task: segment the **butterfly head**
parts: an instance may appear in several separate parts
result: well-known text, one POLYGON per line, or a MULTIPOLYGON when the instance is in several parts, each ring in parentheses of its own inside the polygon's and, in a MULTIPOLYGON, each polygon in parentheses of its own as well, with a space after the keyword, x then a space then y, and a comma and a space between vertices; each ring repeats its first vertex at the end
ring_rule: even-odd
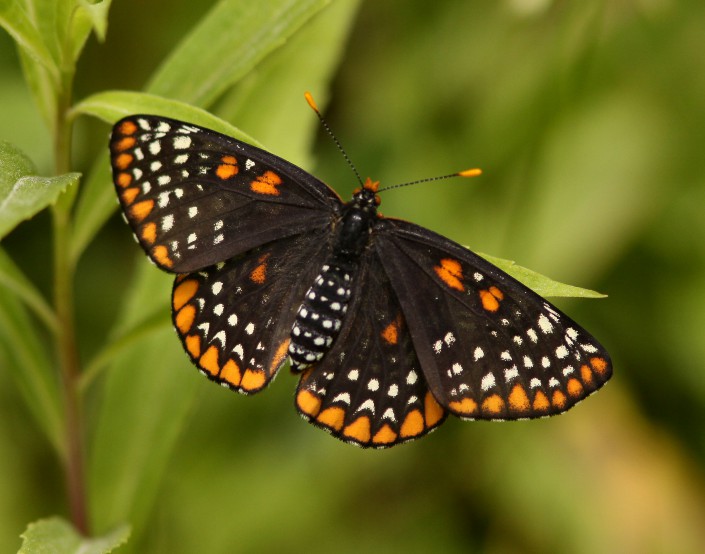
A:
POLYGON ((359 187, 353 191, 353 202, 356 206, 365 211, 376 212, 376 208, 380 205, 381 199, 377 193, 379 186, 379 181, 373 181, 368 177, 363 184, 362 187, 359 187))

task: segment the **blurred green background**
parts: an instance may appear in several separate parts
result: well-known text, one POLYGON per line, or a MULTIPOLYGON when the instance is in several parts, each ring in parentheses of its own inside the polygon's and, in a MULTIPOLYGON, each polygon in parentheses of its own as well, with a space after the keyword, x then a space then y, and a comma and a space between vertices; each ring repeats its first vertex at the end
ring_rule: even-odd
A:
MULTIPOLYGON (((302 98, 309 87, 361 173, 391 184, 478 166, 485 170, 481 179, 446 181, 391 191, 383 196, 383 213, 415 221, 476 250, 511 259, 560 281, 603 291, 609 299, 556 302, 598 338, 613 355, 615 375, 606 388, 566 415, 547 420, 501 424, 449 422, 427 438, 386 451, 363 451, 336 441, 297 418, 293 405, 294 378, 285 370, 265 393, 245 398, 210 384, 191 368, 168 322, 170 279, 149 265, 116 212, 92 243, 80 263, 76 291, 81 358, 88 361, 109 340, 116 321, 124 325, 152 303, 164 312, 165 327, 104 372, 89 390, 87 408, 91 509, 97 533, 129 520, 134 534, 122 552, 457 552, 693 553, 705 550, 705 201, 705 4, 700 0, 631 0, 566 2, 548 0, 454 1, 427 3, 336 0, 208 109, 322 178, 347 198, 356 183, 302 98), (281 118, 266 118, 268 100, 281 118), (281 90, 278 75, 289 74, 281 90)), ((215 2, 120 0, 112 6, 106 43, 90 40, 77 69, 76 99, 107 89, 141 90, 159 65, 215 2)), ((60 466, 8 371, 0 370, 0 551, 11 552, 20 547, 19 535, 30 521, 66 511, 60 466)), ((0 33, 0 137, 20 146, 46 175, 51 173, 51 144, 23 80, 13 43, 0 33)), ((50 292, 50 217, 42 214, 22 225, 2 244, 44 292, 50 292)), ((74 166, 86 174, 107 148, 108 124, 82 117, 76 130, 74 166)))

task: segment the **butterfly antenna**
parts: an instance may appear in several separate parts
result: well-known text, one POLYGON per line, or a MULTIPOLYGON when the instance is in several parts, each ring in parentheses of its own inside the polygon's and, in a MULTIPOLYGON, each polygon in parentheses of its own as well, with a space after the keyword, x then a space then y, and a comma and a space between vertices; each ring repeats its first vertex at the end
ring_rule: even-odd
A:
POLYGON ((451 174, 427 178, 390 186, 378 189, 377 193, 387 190, 428 182, 442 180, 455 177, 474 177, 482 174, 482 170, 477 168, 472 168, 451 174))
POLYGON ((319 110, 310 92, 306 91, 304 96, 308 104, 318 117, 322 125, 339 150, 349 166, 354 173, 361 186, 363 182, 358 171, 345 151, 319 110))

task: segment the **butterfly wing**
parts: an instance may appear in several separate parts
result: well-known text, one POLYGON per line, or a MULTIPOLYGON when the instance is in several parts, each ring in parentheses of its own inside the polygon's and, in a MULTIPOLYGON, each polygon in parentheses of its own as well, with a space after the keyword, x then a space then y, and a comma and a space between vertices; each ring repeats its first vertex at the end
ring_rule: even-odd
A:
POLYGON ((544 299, 493 265, 453 241, 411 223, 392 219, 381 220, 374 241, 375 246, 404 314, 414 346, 430 388, 439 404, 452 413, 465 419, 519 419, 541 417, 563 412, 600 388, 611 377, 612 367, 608 353, 590 334, 544 299))
POLYGON ((323 359, 306 370, 301 378, 296 396, 296 407, 302 416, 315 425, 328 431, 339 439, 366 447, 388 447, 422 436, 441 424, 445 420, 446 412, 437 402, 429 390, 407 329, 401 306, 376 254, 371 250, 360 262, 360 274, 356 277, 350 302, 340 333, 323 359))
POLYGON ((110 144, 113 178, 123 211, 143 249, 161 269, 178 273, 191 272, 231 258, 271 241, 289 237, 327 225, 342 206, 340 199, 328 186, 289 162, 253 146, 196 125, 150 115, 135 115, 123 119, 114 126, 110 144))
POLYGON ((199 272, 179 275, 175 281, 172 296, 173 318, 174 325, 186 351, 196 366, 210 379, 243 393, 255 393, 267 385, 287 358, 290 333, 300 301, 319 268, 309 260, 325 256, 330 247, 330 239, 326 229, 319 229, 275 241, 219 264, 211 266, 199 272))

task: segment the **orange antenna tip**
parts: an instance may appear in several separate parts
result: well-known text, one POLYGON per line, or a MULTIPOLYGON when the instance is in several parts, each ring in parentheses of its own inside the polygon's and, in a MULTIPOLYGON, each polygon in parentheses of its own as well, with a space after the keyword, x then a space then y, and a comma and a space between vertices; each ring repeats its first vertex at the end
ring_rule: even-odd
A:
POLYGON ((312 96, 310 92, 306 91, 304 95, 306 100, 309 105, 315 112, 320 114, 318 107, 312 96))
POLYGON ((478 176, 482 174, 482 170, 478 168, 472 168, 474 169, 469 169, 462 171, 461 171, 456 175, 463 177, 473 177, 478 176))

